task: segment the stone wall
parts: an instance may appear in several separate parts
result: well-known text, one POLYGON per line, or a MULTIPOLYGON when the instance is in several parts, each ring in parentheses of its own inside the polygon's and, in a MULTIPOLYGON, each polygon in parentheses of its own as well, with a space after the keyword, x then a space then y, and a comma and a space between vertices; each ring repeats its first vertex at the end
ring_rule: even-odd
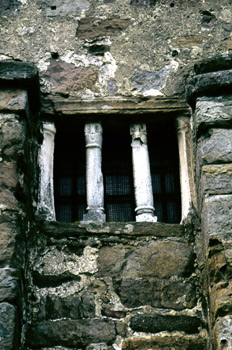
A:
POLYGON ((231 348, 231 309, 231 182, 232 176, 231 109, 232 83, 231 32, 232 26, 231 1, 197 0, 31 0, 2 0, 0 7, 0 222, 1 231, 0 258, 0 347, 4 350, 93 350, 172 349, 185 350, 204 349, 223 350, 231 348), (145 114, 160 118, 192 115, 194 175, 197 196, 187 220, 179 225, 134 223, 112 223, 100 225, 66 224, 44 221, 38 214, 38 186, 39 172, 37 158, 42 138, 40 131, 41 121, 55 121, 60 118, 98 116, 106 112, 120 117, 145 114))

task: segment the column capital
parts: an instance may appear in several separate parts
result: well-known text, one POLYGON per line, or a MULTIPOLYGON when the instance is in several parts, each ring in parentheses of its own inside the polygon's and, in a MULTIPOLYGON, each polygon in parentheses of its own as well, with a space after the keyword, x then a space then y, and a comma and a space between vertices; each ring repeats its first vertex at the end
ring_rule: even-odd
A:
POLYGON ((84 130, 85 132, 86 148, 91 147, 96 147, 101 148, 102 146, 102 133, 103 131, 102 126, 100 122, 96 122, 98 123, 87 123, 84 130))
POLYGON ((138 146, 136 142, 136 140, 140 140, 140 143, 143 144, 147 144, 147 131, 146 124, 131 124, 130 129, 130 133, 132 137, 132 147, 134 147, 138 146))
POLYGON ((56 129, 54 123, 50 122, 43 122, 43 131, 49 133, 51 133, 53 135, 56 133, 56 129))

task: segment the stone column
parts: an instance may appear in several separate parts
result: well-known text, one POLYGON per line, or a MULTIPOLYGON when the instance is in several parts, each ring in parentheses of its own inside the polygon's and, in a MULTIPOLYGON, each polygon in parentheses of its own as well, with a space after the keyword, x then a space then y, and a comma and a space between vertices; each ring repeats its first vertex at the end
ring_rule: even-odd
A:
POLYGON ((84 222, 105 222, 104 205, 104 196, 103 177, 101 169, 102 158, 101 154, 102 140, 102 127, 100 123, 87 123, 85 126, 86 155, 86 170, 87 192, 87 214, 84 214, 83 219, 84 222))
POLYGON ((53 174, 54 152, 54 140, 56 131, 54 123, 44 122, 43 125, 43 142, 40 148, 39 153, 38 160, 40 171, 39 195, 38 214, 43 216, 44 219, 52 221, 55 220, 54 190, 53 183, 53 174))
POLYGON ((151 177, 149 157, 147 143, 146 128, 146 124, 132 124, 130 128, 130 133, 132 136, 132 156, 133 168, 134 186, 135 192, 136 210, 135 208, 136 216, 136 221, 145 222, 157 222, 157 218, 154 214, 153 198, 151 177))
POLYGON ((191 185, 194 186, 192 177, 193 171, 191 164, 192 154, 190 154, 192 149, 191 144, 191 129, 190 125, 189 118, 185 117, 178 117, 177 120, 178 143, 179 153, 180 182, 181 192, 181 207, 182 209, 181 222, 187 217, 190 211, 192 203, 191 189, 191 185))

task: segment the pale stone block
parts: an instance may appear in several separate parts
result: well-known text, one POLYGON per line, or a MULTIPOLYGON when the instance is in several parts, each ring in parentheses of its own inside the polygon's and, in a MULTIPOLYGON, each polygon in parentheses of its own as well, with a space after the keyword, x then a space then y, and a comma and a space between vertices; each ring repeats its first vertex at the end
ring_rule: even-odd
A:
POLYGON ((3 89, 5 90, 0 90, 0 110, 18 111, 22 111, 27 110, 28 106, 28 96, 26 91, 25 90, 17 89, 14 90, 10 89, 3 89))

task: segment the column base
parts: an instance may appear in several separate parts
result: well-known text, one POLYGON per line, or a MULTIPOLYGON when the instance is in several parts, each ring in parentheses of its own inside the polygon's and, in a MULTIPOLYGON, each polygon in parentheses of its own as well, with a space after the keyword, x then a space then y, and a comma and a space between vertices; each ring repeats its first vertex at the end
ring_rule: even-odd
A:
POLYGON ((82 222, 87 223, 89 222, 90 223, 96 222, 101 223, 106 221, 106 215, 105 215, 103 210, 99 209, 89 209, 87 213, 83 215, 83 219, 82 222))
POLYGON ((136 213, 136 222, 157 222, 157 218, 154 214, 154 208, 152 207, 138 207, 135 209, 136 213))

